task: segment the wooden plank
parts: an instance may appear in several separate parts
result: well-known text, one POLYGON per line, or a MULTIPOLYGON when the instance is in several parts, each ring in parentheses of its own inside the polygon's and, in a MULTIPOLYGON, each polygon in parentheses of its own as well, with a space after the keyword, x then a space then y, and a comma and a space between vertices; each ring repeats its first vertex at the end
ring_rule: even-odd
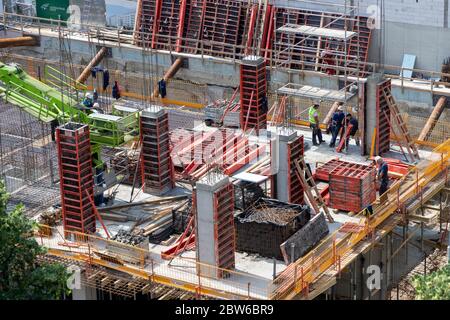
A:
POLYGON ((182 196, 177 196, 167 197, 159 199, 153 200, 147 200, 129 203, 123 204, 114 205, 106 207, 103 207, 96 209, 100 212, 104 212, 113 209, 129 208, 130 207, 143 205, 154 204, 160 204, 166 202, 181 200, 187 199, 187 195, 180 195, 182 196))

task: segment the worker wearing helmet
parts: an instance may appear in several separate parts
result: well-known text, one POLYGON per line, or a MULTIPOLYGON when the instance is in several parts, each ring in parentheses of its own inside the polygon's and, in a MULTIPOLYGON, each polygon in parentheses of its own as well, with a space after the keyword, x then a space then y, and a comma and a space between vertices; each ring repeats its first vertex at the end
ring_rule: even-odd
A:
POLYGON ((89 108, 87 109, 92 109, 94 104, 93 97, 92 99, 92 94, 88 92, 89 93, 86 93, 85 97, 82 103, 84 107, 89 108))
POLYGON ((376 164, 378 168, 377 175, 377 180, 380 184, 379 193, 380 197, 384 195, 387 191, 388 190, 389 180, 388 173, 389 169, 388 165, 381 156, 377 156, 375 159, 376 164))

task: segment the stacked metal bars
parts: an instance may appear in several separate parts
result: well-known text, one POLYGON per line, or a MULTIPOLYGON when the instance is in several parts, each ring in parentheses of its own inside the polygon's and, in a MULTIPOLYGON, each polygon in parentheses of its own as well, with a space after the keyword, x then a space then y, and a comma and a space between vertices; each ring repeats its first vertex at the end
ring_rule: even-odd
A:
POLYGON ((329 206, 333 208, 348 211, 358 212, 370 205, 376 200, 376 170, 374 167, 353 163, 345 163, 332 170, 329 175, 329 185, 330 199, 329 206))
POLYGON ((213 197, 214 205, 214 226, 215 248, 216 266, 221 269, 217 269, 217 277, 220 278, 226 277, 227 275, 224 269, 231 270, 235 268, 235 249, 236 245, 234 223, 234 192, 232 183, 229 183, 214 193, 213 197))
POLYGON ((56 132, 60 178, 60 186, 62 206, 63 223, 65 231, 75 231, 83 233, 91 233, 96 231, 96 219, 92 201, 93 197, 93 184, 92 161, 89 126, 70 122, 57 128, 56 132))
POLYGON ((267 113, 268 109, 267 92, 266 65, 263 58, 255 56, 247 56, 242 61, 240 73, 240 123, 241 129, 246 130, 256 129, 254 131, 258 134, 260 130, 267 128, 267 113))
POLYGON ((391 80, 389 79, 383 82, 382 82, 377 85, 377 94, 376 98, 377 104, 377 120, 376 126, 377 130, 375 155, 381 155, 386 152, 390 151, 390 144, 391 128, 388 119, 391 119, 391 112, 387 101, 384 95, 384 91, 391 88, 391 80))
POLYGON ((141 167, 142 183, 144 187, 144 191, 153 194, 162 194, 173 188, 174 184, 172 163, 170 156, 168 117, 167 112, 158 107, 151 107, 142 112, 140 119, 140 129, 142 145, 141 158, 141 167))
POLYGON ((304 204, 304 190, 298 177, 296 173, 297 169, 296 170, 295 162, 304 156, 304 137, 299 135, 296 139, 288 143, 289 165, 288 163, 290 175, 289 173, 288 179, 289 183, 288 187, 289 187, 288 193, 289 197, 289 202, 293 204, 304 204))

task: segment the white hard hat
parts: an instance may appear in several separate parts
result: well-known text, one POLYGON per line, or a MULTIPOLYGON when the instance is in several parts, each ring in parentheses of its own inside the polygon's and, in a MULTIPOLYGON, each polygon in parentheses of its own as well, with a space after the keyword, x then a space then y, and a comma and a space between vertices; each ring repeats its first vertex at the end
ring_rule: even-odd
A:
POLYGON ((376 164, 377 163, 381 160, 382 160, 382 157, 378 156, 376 156, 374 160, 375 160, 376 164))
POLYGON ((338 111, 344 111, 344 106, 340 105, 338 108, 338 111))
POLYGON ((94 103, 93 106, 93 108, 99 108, 99 103, 94 103))
POLYGON ((92 97, 91 93, 87 92, 85 96, 87 98, 91 98, 92 97))

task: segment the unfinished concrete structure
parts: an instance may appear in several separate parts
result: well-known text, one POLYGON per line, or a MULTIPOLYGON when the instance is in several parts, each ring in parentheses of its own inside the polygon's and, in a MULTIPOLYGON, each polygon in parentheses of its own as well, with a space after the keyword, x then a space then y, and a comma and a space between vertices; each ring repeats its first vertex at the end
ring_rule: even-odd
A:
POLYGON ((140 119, 140 131, 142 144, 141 159, 142 183, 147 193, 163 194, 170 190, 174 186, 173 177, 173 173, 172 162, 169 155, 170 151, 169 140, 169 129, 168 116, 167 112, 158 106, 151 106, 142 111, 140 119))
MULTIPOLYGON (((353 1, 326 3, 322 1, 269 1, 263 4, 246 1, 220 1, 221 7, 214 6, 218 1, 161 1, 143 0, 138 2, 138 18, 134 35, 96 27, 75 32, 64 26, 50 28, 43 20, 35 19, 33 24, 23 25, 17 15, 5 13, 3 21, 19 35, 27 33, 40 37, 40 46, 3 51, 2 61, 21 63, 28 73, 47 81, 52 81, 45 66, 63 70, 74 80, 84 71, 103 46, 109 50, 100 65, 110 70, 111 79, 120 82, 122 96, 130 99, 142 109, 156 104, 167 110, 171 130, 181 127, 206 135, 212 130, 194 121, 204 119, 199 109, 216 99, 231 99, 241 78, 242 58, 251 55, 261 56, 266 64, 268 104, 279 122, 269 120, 268 128, 274 135, 289 129, 279 161, 284 157, 279 173, 269 170, 276 160, 267 142, 254 137, 245 137, 239 145, 245 152, 246 163, 233 163, 233 173, 227 179, 233 180, 236 173, 252 174, 251 181, 259 181, 267 196, 276 195, 286 201, 297 202, 288 192, 298 191, 298 201, 303 193, 294 167, 287 167, 302 155, 288 156, 288 145, 291 140, 303 147, 302 138, 309 143, 308 115, 306 111, 314 100, 322 100, 320 110, 323 117, 338 102, 342 102, 346 110, 358 118, 360 124, 359 147, 351 141, 349 153, 338 153, 326 146, 305 148, 304 158, 313 168, 336 158, 371 165, 367 157, 380 154, 402 162, 407 157, 406 172, 391 172, 392 184, 385 203, 374 203, 374 215, 368 218, 364 213, 332 212, 334 222, 325 221, 323 213, 314 217, 318 227, 305 225, 305 233, 296 233, 284 245, 285 261, 276 261, 245 252, 234 252, 234 263, 225 270, 226 278, 201 276, 221 266, 212 257, 212 245, 201 242, 184 241, 170 230, 172 211, 183 204, 169 197, 157 198, 136 187, 120 185, 107 192, 117 200, 99 211, 113 237, 121 229, 143 231, 158 246, 145 249, 127 246, 109 239, 102 229, 73 242, 58 236, 59 225, 44 227, 36 238, 42 245, 57 253, 42 258, 78 264, 85 270, 86 298, 92 295, 88 288, 97 287, 99 300, 108 294, 134 298, 138 294, 162 298, 185 297, 231 299, 338 299, 393 298, 411 269, 419 267, 429 272, 429 252, 446 244, 448 224, 448 181, 449 149, 448 112, 444 111, 423 140, 418 138, 433 107, 442 96, 450 96, 444 74, 438 73, 446 45, 431 44, 418 48, 417 43, 433 41, 433 36, 417 41, 403 41, 402 29, 412 38, 415 30, 419 35, 438 30, 438 35, 446 35, 445 2, 439 2, 428 11, 423 11, 423 4, 391 2, 392 8, 411 10, 416 14, 400 17, 386 14, 382 30, 369 28, 371 20, 364 7, 375 1, 360 1, 361 7, 353 1), (365 287, 368 265, 382 266, 384 282, 378 291, 365 287), (384 97, 391 94, 411 137, 407 142, 398 125, 389 121, 385 113, 399 113, 384 97), (402 53, 417 54, 417 66, 429 71, 401 67, 402 53), (164 78, 169 94, 164 98, 158 98, 150 91, 164 78), (420 159, 414 166, 406 148, 412 141, 419 146, 420 159), (440 18, 416 26, 418 9, 440 18), (67 246, 81 247, 87 242, 96 251, 87 252, 74 248, 75 255, 67 253, 67 246), (283 96, 287 97, 284 112, 276 111, 283 96), (380 49, 389 53, 383 58, 374 56, 380 49), (169 251, 178 254, 161 259, 162 253, 169 251), (119 246, 119 255, 104 249, 119 246), (294 246, 293 255, 290 243, 301 242, 306 246, 294 246), (388 31, 390 40, 384 42, 381 35, 388 31), (330 234, 317 243, 328 228, 330 234), (403 153, 397 145, 400 139, 404 149, 403 153), (434 48, 423 53, 425 47, 434 48)), ((50 162, 41 160, 55 158, 55 151, 50 142, 48 125, 36 125, 25 112, 18 117, 23 134, 11 128, 12 106, 6 106, 9 115, 1 119, 2 172, 15 192, 14 201, 24 200, 33 206, 35 195, 24 190, 41 190, 39 183, 48 180, 50 162), (25 154, 36 154, 43 149, 48 155, 22 165, 25 154), (12 187, 12 181, 25 184, 23 189, 12 187), (36 172, 36 179, 23 172, 36 172)), ((192 185, 201 181, 210 168, 206 165, 194 180, 179 174, 173 180, 184 187, 173 190, 193 197, 192 185)), ((103 74, 85 81, 89 90, 101 88, 103 74)), ((218 149, 240 142, 241 132, 233 132, 232 139, 219 145, 218 149)), ((107 92, 100 92, 104 97, 103 110, 113 109, 107 92)), ((316 179, 320 193, 326 194, 328 182, 316 179)), ((216 149, 208 139, 202 139, 201 149, 216 149)), ((114 158, 115 148, 104 148, 105 159, 114 158)), ((186 227, 185 239, 202 236, 186 227)), ((58 202, 53 199, 47 199, 37 211, 58 202)), ((228 195, 221 205, 226 206, 234 202, 228 195)), ((213 229, 210 221, 200 231, 213 229)), ((162 164, 155 159, 152 169, 162 164)), ((196 214, 212 214, 209 209, 196 214)), ((146 118, 146 111, 140 113, 141 120, 146 118)), ((69 91, 65 83, 60 91, 69 91)), ((195 149, 189 142, 185 149, 195 149)), ((59 187, 57 176, 53 187, 59 187)))
POLYGON ((210 172, 196 183, 195 197, 196 201, 196 216, 195 220, 196 228, 196 241, 197 259, 200 264, 197 266, 199 274, 204 276, 216 278, 222 278, 227 276, 227 270, 233 270, 235 265, 235 236, 233 212, 233 193, 234 195, 233 185, 229 182, 229 178, 219 173, 210 172))

